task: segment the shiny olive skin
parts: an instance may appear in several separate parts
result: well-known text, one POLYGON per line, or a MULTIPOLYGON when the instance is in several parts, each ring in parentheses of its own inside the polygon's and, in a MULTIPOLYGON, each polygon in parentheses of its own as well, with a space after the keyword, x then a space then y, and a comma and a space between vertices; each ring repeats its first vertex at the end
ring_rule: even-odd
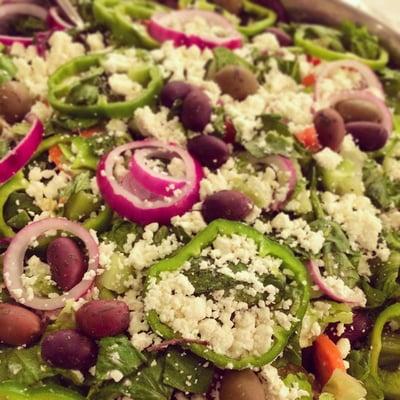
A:
POLYGON ((348 339, 352 344, 365 340, 368 336, 373 326, 373 323, 370 317, 366 311, 359 310, 353 312, 353 323, 344 325, 343 333, 338 336, 337 323, 330 324, 327 328, 325 332, 334 342, 337 342, 339 339, 344 338, 348 339))
POLYGON ((40 318, 36 314, 29 310, 20 306, 4 303, 0 303, 0 343, 13 346, 20 346, 32 344, 40 338, 42 331, 42 326, 40 318))
POLYGON ((68 329, 66 330, 62 330, 51 333, 44 338, 41 345, 41 353, 42 357, 47 363, 56 368, 71 369, 86 371, 96 363, 97 353, 98 349, 96 343, 91 339, 74 330, 68 329))
POLYGON ((243 1, 241 0, 215 0, 215 3, 221 7, 225 9, 229 12, 233 14, 239 14, 239 13, 241 10, 243 5, 243 1))
POLYGON ((61 237, 53 240, 49 245, 46 252, 47 262, 49 264, 52 278, 63 291, 68 291, 78 284, 82 279, 87 269, 87 264, 84 255, 77 245, 72 239, 65 237, 61 237))
POLYGON ((191 85, 186 82, 182 81, 169 81, 163 88, 160 94, 160 100, 162 105, 166 107, 171 108, 177 100, 183 100, 189 93, 193 88, 191 85))
POLYGON ((352 135, 355 141, 361 150, 366 152, 375 151, 381 149, 386 143, 389 137, 389 133, 381 124, 373 122, 352 122, 346 124, 346 129, 348 133, 352 135))
POLYGON ((211 195, 206 198, 203 203, 201 212, 205 221, 209 223, 214 220, 220 218, 237 221, 243 220, 251 211, 253 206, 251 201, 247 196, 240 192, 235 190, 222 190, 211 195))
POLYGON ((339 150, 343 141, 346 131, 345 125, 342 116, 335 110, 331 108, 327 108, 317 112, 314 117, 314 124, 317 134, 319 143, 324 147, 328 147, 335 151, 339 150))
POLYGON ((211 102, 209 98, 202 90, 198 89, 193 89, 185 98, 182 105, 181 116, 181 122, 185 128, 197 132, 202 132, 208 123, 210 122, 212 110, 211 102))
POLYGON ((229 65, 216 72, 214 79, 220 88, 222 93, 230 95, 233 99, 241 101, 250 95, 255 94, 260 86, 255 75, 249 69, 236 65, 229 65))
POLYGON ((211 169, 215 169, 220 167, 226 162, 229 157, 230 152, 227 144, 222 140, 214 136, 210 135, 199 135, 188 140, 187 147, 189 153, 199 161, 202 165, 211 169))
POLYGON ((263 386, 256 373, 248 369, 237 371, 225 371, 221 383, 219 396, 220 400, 265 400, 266 397, 263 386))
POLYGON ((371 122, 381 122, 382 118, 381 114, 377 108, 370 102, 365 100, 359 99, 348 99, 336 103, 334 107, 339 113, 342 117, 345 123, 352 122, 362 121, 371 122))
POLYGON ((23 119, 30 110, 33 104, 33 99, 27 87, 21 83, 13 81, 9 81, 0 86, 0 115, 2 115, 7 122, 11 124, 22 121, 23 119))
POLYGON ((271 28, 267 28, 265 32, 273 34, 279 42, 280 46, 284 47, 288 47, 293 45, 293 39, 291 36, 281 29, 276 27, 269 27, 271 28))
POLYGON ((76 319, 77 325, 80 331, 91 338, 98 339, 105 337, 121 334, 128 329, 130 321, 130 316, 127 304, 121 301, 113 300, 92 300, 81 307, 76 314, 76 319))

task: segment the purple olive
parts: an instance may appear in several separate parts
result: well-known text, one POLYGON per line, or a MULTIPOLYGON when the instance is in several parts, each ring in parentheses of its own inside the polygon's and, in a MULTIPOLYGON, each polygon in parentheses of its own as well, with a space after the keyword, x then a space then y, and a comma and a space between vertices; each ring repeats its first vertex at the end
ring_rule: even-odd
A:
POLYGON ((352 122, 346 124, 346 128, 347 132, 351 134, 361 150, 366 152, 379 150, 385 145, 388 139, 389 135, 388 130, 379 123, 371 122, 352 122))
POLYGON ((335 104, 334 108, 339 112, 346 123, 351 122, 363 121, 370 122, 381 122, 382 116, 380 112, 374 104, 369 101, 361 99, 355 98, 351 99, 343 100, 335 104))
POLYGON ((255 372, 249 369, 239 370, 241 371, 228 370, 224 371, 219 393, 220 400, 262 400, 266 399, 263 385, 255 372))
POLYGON ((222 140, 214 136, 210 135, 201 135, 194 137, 188 141, 187 146, 188 150, 192 156, 194 156, 202 165, 211 169, 215 169, 219 167, 225 163, 229 157, 229 148, 227 144, 222 140))
POLYGON ((9 81, 0 86, 0 115, 3 115, 7 122, 11 124, 22 121, 25 116, 30 110, 33 104, 33 99, 27 87, 23 84, 19 82, 13 81, 9 81))
POLYGON ((93 300, 83 305, 76 313, 76 321, 79 328, 86 335, 95 339, 100 339, 104 337, 121 334, 128 329, 130 321, 130 314, 127 304, 121 301, 113 300, 93 300))
POLYGON ((202 90, 198 89, 193 89, 185 98, 183 102, 181 114, 181 119, 183 126, 187 129, 198 132, 202 132, 208 123, 210 122, 212 110, 211 103, 209 98, 202 90))
POLYGON ((203 203, 201 212, 205 221, 208 223, 216 219, 220 218, 237 221, 242 220, 251 212, 253 206, 251 200, 241 192, 233 190, 222 190, 207 197, 203 203))
POLYGON ((42 357, 47 363, 56 368, 73 369, 84 371, 87 370, 96 363, 97 353, 97 347, 94 341, 74 330, 67 329, 69 330, 62 330, 51 333, 45 337, 41 345, 41 353, 42 357))
POLYGON ((335 110, 331 108, 327 108, 317 112, 314 117, 314 123, 318 138, 319 143, 324 147, 328 147, 335 151, 339 150, 343 141, 346 131, 344 122, 342 116, 335 110))
POLYGON ((176 100, 183 100, 189 93, 193 88, 191 85, 186 82, 182 81, 169 81, 163 88, 160 95, 161 104, 166 107, 171 108, 174 104, 176 100))
POLYGON ((42 332, 42 326, 40 318, 36 314, 29 310, 20 306, 4 303, 0 303, 0 343, 3 343, 7 345, 16 346, 29 345, 36 341, 40 336, 42 332))
POLYGON ((288 47, 293 45, 293 40, 291 36, 281 29, 276 27, 271 27, 266 29, 266 32, 274 35, 278 41, 281 47, 288 47))
POLYGON ((82 279, 87 269, 87 264, 84 256, 77 244, 72 239, 65 237, 61 237, 52 241, 48 247, 46 255, 47 257, 47 262, 50 266, 51 274, 52 278, 63 291, 68 291, 78 284, 82 279))
POLYGON ((328 326, 325 332, 331 339, 332 341, 336 342, 342 338, 346 338, 353 344, 362 340, 366 338, 371 330, 373 326, 372 320, 371 319, 366 311, 355 311, 353 315, 353 323, 344 325, 343 332, 338 332, 338 323, 331 324, 328 326))
POLYGON ((259 84, 256 75, 248 69, 237 65, 227 65, 215 74, 214 79, 220 88, 222 93, 230 95, 234 100, 242 101, 250 95, 255 94, 259 88, 259 84))

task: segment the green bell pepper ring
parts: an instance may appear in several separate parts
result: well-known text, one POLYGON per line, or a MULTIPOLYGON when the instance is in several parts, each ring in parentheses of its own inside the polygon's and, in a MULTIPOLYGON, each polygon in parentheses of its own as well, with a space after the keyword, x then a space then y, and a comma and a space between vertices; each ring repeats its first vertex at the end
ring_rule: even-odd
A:
POLYGON ((243 5, 243 10, 245 13, 254 14, 254 15, 262 18, 262 19, 251 23, 247 25, 240 25, 238 28, 239 32, 248 37, 251 37, 261 33, 267 28, 273 25, 277 21, 277 16, 275 12, 269 9, 248 0, 244 0, 243 5))
POLYGON ((13 382, 7 382, 9 381, 0 383, 0 400, 28 400, 30 399, 27 388, 17 383, 13 382))
POLYGON ((10 237, 14 236, 14 232, 7 224, 4 219, 4 215, 3 210, 6 202, 8 198, 13 192, 24 189, 26 188, 27 182, 23 176, 22 172, 18 172, 9 180, 0 187, 0 236, 10 237))
POLYGON ((371 373, 381 384, 385 395, 385 399, 392 400, 400 400, 400 371, 387 371, 379 368, 379 361, 382 348, 382 334, 386 323, 394 319, 400 318, 400 303, 396 303, 386 308, 378 317, 375 322, 371 337, 370 367, 371 373))
POLYGON ((99 68, 106 54, 97 54, 79 57, 63 65, 49 78, 48 85, 48 101, 54 109, 69 115, 79 117, 94 117, 121 118, 130 117, 135 109, 148 105, 154 102, 163 85, 163 80, 160 72, 158 68, 154 66, 149 67, 150 80, 146 88, 134 99, 127 101, 108 102, 102 95, 96 104, 84 106, 79 106, 65 102, 65 96, 71 88, 71 85, 68 86, 67 82, 75 77, 77 74, 84 73, 94 68, 99 68))
MULTIPOLYGON (((179 250, 176 254, 153 265, 148 272, 147 285, 150 279, 158 279, 161 273, 167 271, 171 272, 179 270, 185 262, 200 255, 203 248, 211 244, 218 235, 228 235, 237 234, 254 240, 259 248, 260 257, 268 255, 282 259, 285 268, 291 271, 298 287, 293 302, 292 311, 295 307, 295 316, 301 321, 306 311, 310 296, 309 291, 310 287, 307 272, 304 266, 293 254, 288 248, 272 241, 254 229, 241 223, 224 220, 215 220, 186 245, 179 250)), ((279 327, 275 328, 273 345, 268 351, 260 356, 247 356, 240 359, 235 359, 215 352, 200 344, 188 344, 187 347, 196 354, 214 363, 219 368, 242 369, 250 367, 260 367, 273 361, 282 351, 296 328, 294 323, 289 331, 279 327)), ((161 322, 156 311, 152 309, 147 315, 148 322, 154 332, 166 339, 172 339, 177 336, 169 327, 161 322)))
POLYGON ((298 29, 295 33, 294 38, 295 45, 303 48, 305 52, 311 55, 327 61, 346 60, 355 60, 364 63, 372 69, 377 70, 381 69, 385 67, 389 60, 389 54, 385 49, 381 48, 381 50, 379 58, 375 60, 362 58, 353 53, 349 52, 340 52, 328 49, 316 43, 312 40, 305 37, 306 31, 306 27, 298 29))

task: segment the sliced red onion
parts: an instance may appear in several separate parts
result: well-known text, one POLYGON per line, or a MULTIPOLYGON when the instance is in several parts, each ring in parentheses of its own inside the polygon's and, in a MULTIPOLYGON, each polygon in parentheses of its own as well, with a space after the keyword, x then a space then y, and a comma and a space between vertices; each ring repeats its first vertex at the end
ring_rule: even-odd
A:
POLYGON ((99 255, 98 246, 91 234, 80 224, 62 218, 50 218, 31 223, 17 233, 11 242, 5 254, 3 274, 6 286, 11 296, 18 302, 33 309, 49 311, 58 309, 64 307, 67 300, 75 300, 83 296, 90 288, 95 278, 99 260, 99 255), (31 243, 46 232, 52 230, 64 231, 72 234, 79 238, 86 245, 88 260, 88 269, 82 281, 69 291, 57 297, 51 298, 45 298, 36 296, 30 297, 23 285, 21 277, 24 272, 24 262, 25 254, 31 243))
POLYGON ((276 170, 284 172, 287 177, 287 184, 288 188, 285 200, 278 200, 273 203, 270 208, 274 211, 278 211, 282 209, 285 205, 293 193, 296 187, 297 181, 297 174, 295 166, 292 160, 286 157, 279 155, 276 155, 267 157, 267 163, 273 166, 276 170))
POLYGON ((362 63, 354 60, 341 60, 324 64, 322 68, 318 74, 315 86, 315 97, 316 101, 320 101, 322 96, 321 83, 323 80, 334 74, 337 70, 342 69, 348 69, 356 71, 361 75, 365 83, 365 89, 369 88, 374 89, 378 91, 384 96, 384 91, 381 82, 377 76, 369 67, 362 63))
MULTIPOLYGON (((27 3, 18 3, 13 4, 13 3, 1 5, 0 10, 0 19, 15 15, 26 15, 35 17, 40 19, 44 21, 47 19, 48 12, 45 8, 35 4, 27 3)), ((4 35, 0 35, 0 43, 6 46, 10 46, 15 43, 19 43, 25 46, 28 46, 32 44, 35 38, 29 37, 24 37, 4 35)))
POLYGON ((160 196, 173 196, 175 190, 183 188, 187 183, 185 180, 169 176, 165 173, 160 173, 153 170, 146 164, 146 160, 153 157, 172 159, 174 155, 172 153, 166 154, 159 154, 159 150, 155 149, 144 149, 135 151, 130 161, 130 170, 132 175, 141 186, 153 194, 160 196))
POLYGON ((365 299, 361 296, 362 292, 358 293, 354 293, 354 297, 345 297, 336 293, 328 284, 325 279, 321 274, 319 267, 316 261, 310 260, 306 262, 307 268, 313 281, 318 287, 321 292, 333 300, 339 302, 348 304, 354 306, 365 306, 365 299))
POLYGON ((57 30, 68 30, 73 28, 75 26, 70 23, 64 20, 62 16, 60 16, 59 9, 56 7, 51 7, 49 11, 48 18, 48 23, 51 28, 57 30))
POLYGON ((56 0, 56 1, 58 5, 69 19, 76 27, 80 28, 84 27, 84 23, 81 17, 74 6, 73 6, 69 0, 56 0))
POLYGON ((41 122, 37 117, 31 115, 27 118, 32 120, 32 124, 30 130, 22 140, 0 160, 0 184, 5 182, 27 164, 41 142, 44 130, 43 124, 41 122))
POLYGON ((208 11, 196 10, 192 9, 182 10, 155 14, 151 19, 148 26, 149 33, 152 37, 161 42, 172 40, 176 46, 188 46, 196 45, 202 49, 206 48, 223 47, 234 49, 242 47, 243 41, 243 37, 227 19, 221 15, 208 11), (210 25, 223 29, 226 37, 219 38, 206 33, 200 36, 198 35, 187 34, 181 31, 169 27, 173 23, 184 23, 192 21, 196 17, 203 18, 210 25))
POLYGON ((200 181, 203 175, 202 167, 196 160, 192 158, 188 152, 175 145, 165 143, 155 140, 145 140, 130 143, 120 146, 114 149, 100 160, 97 170, 97 182, 101 193, 106 202, 120 215, 140 224, 147 224, 153 222, 168 223, 173 216, 181 215, 190 209, 199 199, 199 191, 200 181), (132 151, 147 148, 154 148, 164 152, 176 153, 182 159, 185 164, 187 184, 182 188, 176 191, 173 197, 169 197, 154 199, 142 199, 136 194, 122 185, 114 175, 114 170, 115 164, 119 157, 128 151, 132 151))
POLYGON ((332 108, 341 101, 353 99, 362 100, 372 103, 379 111, 381 115, 381 122, 382 126, 386 129, 389 134, 393 131, 393 121, 392 114, 386 105, 384 101, 380 99, 368 91, 361 90, 359 91, 346 91, 340 92, 333 96, 329 100, 329 104, 332 108))
POLYGON ((155 195, 151 192, 144 188, 134 177, 129 171, 122 179, 121 182, 121 186, 125 189, 129 191, 136 196, 142 201, 147 200, 151 201, 160 200, 160 197, 155 195))

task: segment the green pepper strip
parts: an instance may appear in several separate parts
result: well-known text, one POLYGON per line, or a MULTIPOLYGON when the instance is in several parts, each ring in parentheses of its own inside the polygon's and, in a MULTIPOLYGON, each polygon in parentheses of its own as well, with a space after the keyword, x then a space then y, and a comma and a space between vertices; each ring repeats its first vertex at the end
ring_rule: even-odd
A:
POLYGON ((343 60, 355 60, 363 63, 367 65, 371 68, 375 70, 381 69, 385 67, 389 60, 389 54, 385 49, 381 48, 381 50, 379 58, 375 60, 367 59, 358 56, 353 53, 349 52, 344 53, 331 50, 317 44, 312 40, 304 38, 306 33, 305 29, 298 29, 294 35, 294 39, 295 45, 303 48, 307 53, 311 55, 328 61, 343 60))
POLYGON ((86 219, 82 224, 87 230, 92 229, 99 232, 103 232, 107 230, 108 229, 112 219, 113 213, 112 208, 111 210, 108 206, 104 206, 106 207, 101 211, 94 217, 86 219))
POLYGON ((11 237, 15 235, 14 231, 7 225, 4 219, 3 210, 6 202, 8 198, 13 192, 24 189, 26 187, 27 183, 21 171, 16 174, 16 175, 0 187, 0 235, 7 237, 11 237))
POLYGON ((382 383, 382 387, 385 394, 385 399, 392 400, 400 400, 400 371, 386 371, 379 368, 379 360, 382 349, 382 334, 386 323, 392 320, 400 317, 400 303, 396 303, 388 307, 380 314, 375 322, 371 337, 370 367, 371 373, 378 381, 382 383))
POLYGON ((277 21, 277 16, 275 12, 269 9, 249 1, 250 0, 244 0, 243 5, 243 10, 247 13, 262 17, 264 19, 249 24, 245 26, 239 26, 238 28, 239 32, 246 36, 251 37, 261 33, 267 28, 273 25, 277 21))
MULTIPOLYGON (((285 267, 293 272, 294 278, 301 291, 298 297, 294 299, 297 307, 296 316, 300 321, 305 314, 309 301, 309 284, 307 272, 304 266, 287 247, 275 243, 254 229, 241 223, 224 220, 215 220, 177 253, 172 257, 161 261, 151 267, 148 273, 147 284, 151 278, 158 278, 162 272, 178 270, 184 263, 194 257, 200 256, 202 249, 211 243, 219 235, 227 235, 238 234, 254 240, 259 245, 259 253, 261 257, 269 255, 279 258, 283 261, 285 267)), ((271 348, 264 354, 260 356, 248 356, 241 359, 235 359, 219 354, 200 344, 191 344, 186 346, 196 354, 212 362, 220 368, 241 369, 250 367, 260 367, 273 361, 283 350, 296 327, 294 324, 288 332, 278 326, 274 333, 275 341, 271 348)), ((172 339, 177 336, 169 327, 161 322, 156 311, 151 309, 146 318, 154 332, 166 339, 172 339)))
POLYGON ((60 88, 62 87, 62 93, 65 89, 65 81, 91 68, 100 66, 101 62, 105 56, 104 54, 97 54, 79 57, 63 65, 49 78, 48 85, 48 101, 55 109, 66 114, 78 117, 97 117, 120 118, 130 117, 135 109, 153 103, 162 87, 163 81, 162 77, 158 68, 154 66, 149 67, 150 82, 140 95, 133 100, 108 103, 107 101, 100 102, 94 105, 84 106, 77 106, 73 104, 66 103, 61 97, 60 88))
POLYGON ((71 136, 62 134, 57 134, 47 138, 41 142, 34 155, 33 158, 37 158, 38 157, 43 153, 47 151, 52 147, 58 144, 67 143, 71 141, 71 136))

